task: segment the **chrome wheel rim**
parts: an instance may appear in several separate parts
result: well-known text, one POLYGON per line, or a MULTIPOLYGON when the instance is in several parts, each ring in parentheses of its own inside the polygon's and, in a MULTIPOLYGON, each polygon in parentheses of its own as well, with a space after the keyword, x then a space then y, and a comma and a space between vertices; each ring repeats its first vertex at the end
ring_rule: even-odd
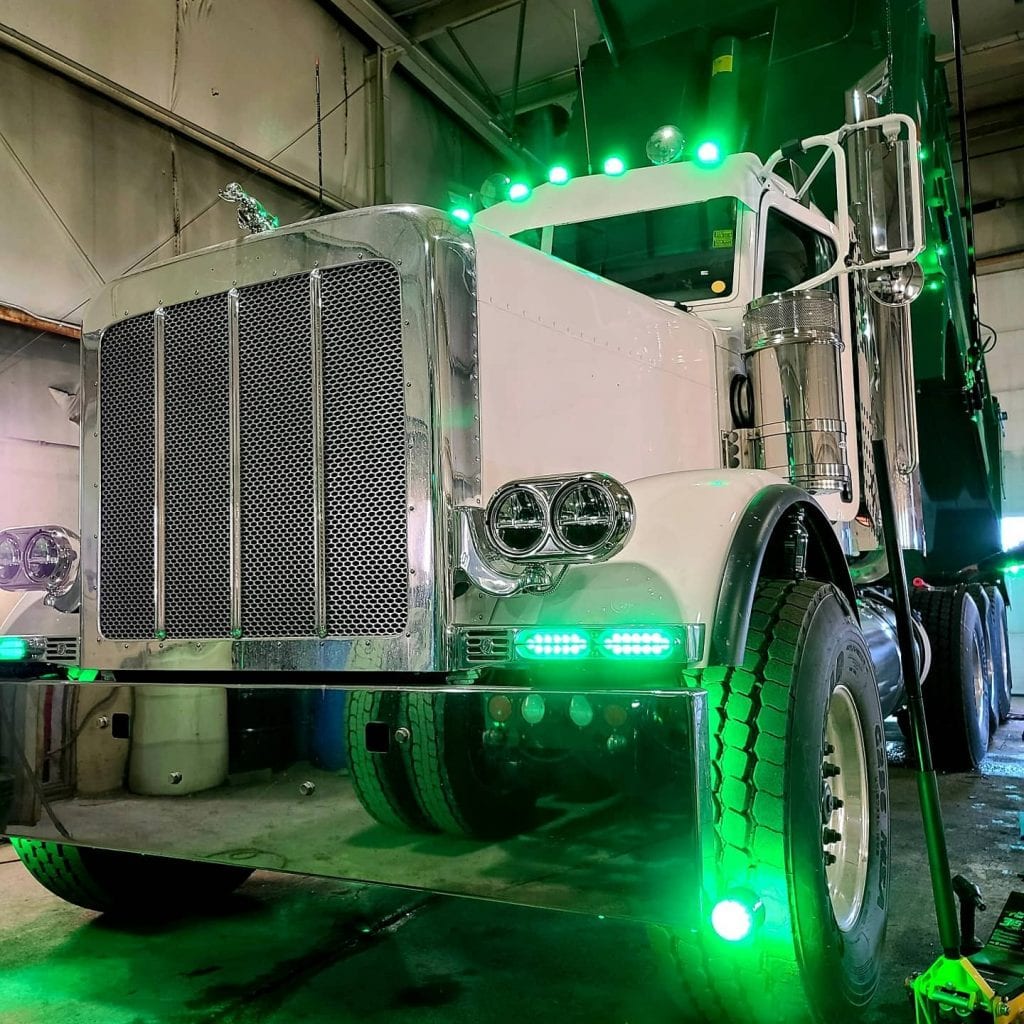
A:
POLYGON ((976 715, 982 735, 987 731, 989 711, 985 699, 984 665, 981 651, 976 638, 972 644, 972 672, 976 715))
POLYGON ((857 920, 864 902, 867 883, 870 829, 867 761, 860 717, 852 694, 846 686, 839 683, 832 692, 827 714, 822 777, 822 843, 829 897, 838 927, 843 931, 849 931, 857 920))

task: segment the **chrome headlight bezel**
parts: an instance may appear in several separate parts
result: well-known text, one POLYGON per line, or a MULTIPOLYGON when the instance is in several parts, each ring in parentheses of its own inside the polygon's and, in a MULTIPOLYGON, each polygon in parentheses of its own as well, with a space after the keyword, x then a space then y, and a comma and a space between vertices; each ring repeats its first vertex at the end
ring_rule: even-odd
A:
POLYGON ((627 489, 610 475, 596 472, 541 477, 514 481, 498 489, 488 503, 485 516, 488 537, 496 555, 513 562, 591 563, 605 561, 619 552, 630 538, 635 527, 635 505, 627 489), (576 489, 583 486, 597 488, 604 498, 609 510, 610 525, 599 542, 589 545, 573 544, 563 536, 556 523, 556 511, 576 489), (544 534, 528 549, 518 551, 506 544, 500 535, 496 521, 498 511, 509 496, 518 492, 526 493, 541 506, 544 518, 544 534))
POLYGON ((69 539, 63 532, 50 529, 38 529, 30 536, 23 549, 22 558, 22 565, 25 576, 31 583, 51 591, 58 591, 68 582, 70 571, 76 556, 69 539), (40 541, 44 541, 51 546, 53 570, 48 573, 38 573, 29 566, 34 546, 40 541))
POLYGON ((5 572, 4 564, 0 561, 0 586, 13 583, 22 571, 22 549, 17 537, 12 531, 2 531, 0 535, 0 545, 7 543, 11 545, 14 555, 9 567, 9 571, 5 572))
POLYGON ((5 578, 0 578, 0 590, 15 592, 39 590, 58 597, 68 593, 74 585, 77 574, 76 567, 78 556, 76 544, 78 537, 62 527, 48 525, 9 529, 0 531, 0 538, 10 540, 18 552, 17 571, 5 578), (30 568, 29 557, 33 546, 42 537, 53 546, 55 561, 52 573, 43 574, 30 568))

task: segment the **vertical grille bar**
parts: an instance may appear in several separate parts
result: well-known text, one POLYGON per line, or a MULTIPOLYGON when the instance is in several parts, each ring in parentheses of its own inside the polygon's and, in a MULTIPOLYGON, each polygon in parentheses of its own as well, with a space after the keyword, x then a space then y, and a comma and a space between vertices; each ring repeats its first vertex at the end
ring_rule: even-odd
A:
POLYGON ((239 289, 241 496, 242 629, 247 637, 308 637, 316 634, 313 465, 314 467, 310 293, 308 274, 264 282, 239 289))
POLYGON ((154 631, 156 636, 161 639, 166 635, 165 599, 166 593, 165 556, 165 324, 165 310, 161 307, 154 311, 154 375, 154 504, 153 513, 154 547, 154 631))
POLYGON ((106 637, 122 639, 148 639, 154 633, 154 480, 154 396, 151 382, 155 380, 153 324, 152 313, 118 322, 103 332, 100 355, 100 526, 99 595, 100 632, 106 637))
POLYGON ((235 287, 228 291, 229 397, 229 440, 230 462, 229 527, 230 559, 229 568, 230 590, 230 632, 234 638, 242 635, 241 493, 240 353, 239 330, 239 293, 235 287))
POLYGON ((218 294, 164 308, 164 411, 165 599, 167 638, 228 637, 230 629, 230 462, 228 313, 225 295, 218 294))
POLYGON ((323 433, 324 414, 323 407, 323 353, 321 275, 319 270, 314 270, 310 276, 310 303, 312 380, 313 446, 313 483, 314 511, 313 515, 315 574, 314 580, 315 594, 316 634, 322 636, 326 635, 327 627, 326 579, 324 454, 323 433))

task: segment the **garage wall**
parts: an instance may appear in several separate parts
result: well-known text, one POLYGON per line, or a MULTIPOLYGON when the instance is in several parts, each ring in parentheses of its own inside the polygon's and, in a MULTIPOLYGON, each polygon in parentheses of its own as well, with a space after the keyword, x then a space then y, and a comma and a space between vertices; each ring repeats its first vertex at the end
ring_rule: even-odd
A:
MULTIPOLYGON (((979 296, 982 318, 998 332, 998 343, 986 358, 992 390, 998 397, 1007 417, 1004 436, 1005 456, 1005 483, 1004 516, 1024 517, 1024 270, 1013 270, 980 277, 979 296)), ((1024 576, 1010 576, 1009 583, 1011 601, 1010 620, 1012 665, 1016 692, 1024 693, 1024 576)))
MULTIPOLYGON (((0 232, 0 300, 49 316, 80 321, 82 304, 101 284, 135 266, 238 236, 232 207, 216 199, 219 186, 238 179, 286 224, 315 214, 314 201, 252 173, 222 156, 0 46, 0 189, 6 212, 0 232)), ((347 206, 366 205, 372 193, 368 151, 370 106, 364 64, 370 48, 313 0, 90 0, 87 5, 77 0, 0 0, 0 29, 61 54, 82 67, 310 183, 317 181, 314 62, 320 58, 325 190, 347 206)), ((479 183, 498 163, 489 150, 397 72, 393 80, 391 110, 395 144, 394 199, 446 206, 450 178, 479 183)))
MULTIPOLYGON (((52 524, 78 529, 79 427, 69 421, 65 395, 75 393, 79 370, 79 349, 78 342, 0 323, 0 528, 52 524)), ((0 591, 0 623, 18 600, 18 595, 0 591)))

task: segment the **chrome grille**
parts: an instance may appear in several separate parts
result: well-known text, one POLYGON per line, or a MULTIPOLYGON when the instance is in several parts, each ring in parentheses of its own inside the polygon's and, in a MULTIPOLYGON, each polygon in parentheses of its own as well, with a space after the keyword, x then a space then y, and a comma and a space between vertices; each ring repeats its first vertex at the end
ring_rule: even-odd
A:
POLYGON ((214 296, 166 308, 164 321, 165 383, 164 415, 165 459, 165 602, 166 630, 170 636, 226 637, 230 632, 229 523, 229 456, 228 317, 223 296, 214 296))
POLYGON ((394 267, 372 264, 355 267, 345 275, 325 273, 322 279, 327 594, 328 632, 335 634, 398 634, 405 629, 408 585, 406 486, 405 471, 404 372, 401 347, 401 311, 398 273, 394 267))
POLYGON ((316 570, 313 534, 313 465, 312 370, 309 278, 303 275, 239 290, 239 343, 241 356, 242 628, 245 636, 313 635, 315 631, 314 579, 316 570))
POLYGON ((233 429, 231 376, 232 330, 229 295, 221 294, 168 307, 163 312, 164 593, 156 594, 158 551, 154 527, 157 402, 154 398, 154 319, 152 314, 117 323, 103 334, 100 361, 100 447, 101 523, 99 596, 101 632, 110 639, 153 638, 161 599, 167 639, 227 637, 235 624, 246 637, 310 637, 318 633, 318 592, 323 596, 326 636, 397 635, 406 630, 409 598, 405 391, 399 275, 395 267, 380 260, 322 270, 319 279, 321 316, 313 316, 318 284, 306 273, 237 290, 237 429, 233 429), (237 535, 232 533, 232 448, 238 439, 237 535), (237 551, 241 620, 232 622, 232 551, 237 551), (326 524, 322 559, 317 560, 317 510, 326 524), (319 473, 316 425, 322 422, 323 471, 319 473), (319 344, 323 367, 314 363, 319 344))
POLYGON ((108 399, 102 403, 100 450, 102 482, 100 521, 99 622, 102 634, 126 639, 153 636, 154 550, 154 356, 152 315, 129 318, 111 327, 103 334, 100 364, 100 392, 108 399))

